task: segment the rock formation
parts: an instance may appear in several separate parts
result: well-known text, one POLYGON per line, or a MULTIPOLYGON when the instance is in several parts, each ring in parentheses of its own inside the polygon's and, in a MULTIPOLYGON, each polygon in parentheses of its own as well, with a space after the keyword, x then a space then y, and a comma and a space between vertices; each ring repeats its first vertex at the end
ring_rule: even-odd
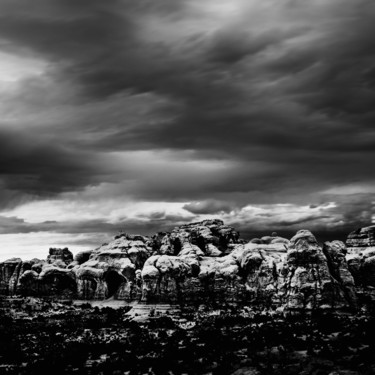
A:
POLYGON ((347 263, 350 271, 354 278, 356 285, 362 287, 362 288, 375 287, 375 225, 367 227, 361 228, 354 231, 349 234, 346 243, 348 249, 348 253, 346 256, 347 263))
POLYGON ((112 242, 103 245, 97 249, 89 253, 78 253, 73 263, 68 267, 72 266, 71 271, 75 274, 77 283, 77 294, 78 298, 87 299, 100 299, 112 297, 129 300, 136 299, 140 291, 137 281, 137 277, 145 262, 152 252, 149 239, 142 236, 134 236, 123 234, 118 236, 112 242))
POLYGON ((35 259, 25 262, 17 258, 0 263, 0 293, 4 295, 54 296, 67 298, 94 299, 116 298, 129 301, 198 303, 215 302, 220 304, 237 303, 292 310, 331 309, 356 309, 358 288, 375 286, 375 249, 372 245, 374 226, 350 233, 347 243, 351 246, 348 250, 342 241, 325 242, 321 247, 312 233, 301 229, 290 241, 275 234, 245 242, 233 228, 216 219, 188 224, 175 228, 170 232, 160 232, 151 237, 121 233, 112 241, 94 250, 81 252, 74 257, 68 249, 51 249, 46 261, 35 259))
POLYGON ((223 300, 230 301, 236 300, 238 294, 242 295, 245 289, 240 283, 239 268, 232 255, 228 254, 235 246, 240 244, 239 233, 219 220, 207 220, 202 222, 189 224, 176 228, 171 232, 158 237, 160 248, 154 246, 155 254, 147 260, 142 271, 142 297, 144 301, 150 300, 159 301, 174 301, 197 302, 220 296, 223 300))
POLYGON ((20 269, 22 265, 22 260, 19 258, 12 258, 4 262, 0 263, 0 294, 11 295, 13 294, 17 281, 19 277, 20 269))
POLYGON ((312 233, 306 230, 301 230, 291 239, 286 260, 282 265, 280 273, 281 279, 280 287, 281 301, 288 308, 298 309, 325 308, 341 308, 355 305, 354 282, 352 277, 348 271, 346 264, 342 264, 344 251, 338 243, 331 244, 325 243, 325 250, 320 246, 312 233))
POLYGON ((61 249, 57 248, 50 248, 49 250, 49 254, 47 258, 47 262, 51 264, 57 263, 60 262, 64 263, 66 265, 72 262, 73 260, 73 254, 66 248, 61 249))
POLYGON ((348 248, 365 248, 375 246, 375 225, 367 227, 361 228, 360 228, 350 233, 346 241, 346 244, 348 248))

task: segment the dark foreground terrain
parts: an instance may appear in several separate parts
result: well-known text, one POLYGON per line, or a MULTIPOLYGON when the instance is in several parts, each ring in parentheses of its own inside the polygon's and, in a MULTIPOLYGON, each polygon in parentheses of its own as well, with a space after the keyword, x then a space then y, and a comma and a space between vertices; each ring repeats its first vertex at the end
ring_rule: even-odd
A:
POLYGON ((148 237, 123 233, 94 250, 73 255, 68 249, 51 248, 46 259, 22 260, 14 257, 0 264, 0 371, 4 373, 25 374, 56 374, 71 373, 104 374, 244 374, 252 375, 323 374, 334 375, 375 374, 375 226, 360 228, 349 234, 346 243, 339 241, 320 243, 309 230, 300 230, 290 239, 279 237, 276 233, 246 242, 235 229, 218 220, 214 219, 185 225, 148 237))
POLYGON ((162 315, 150 308, 148 319, 142 320, 128 314, 130 307, 110 308, 93 308, 89 304, 76 306, 70 302, 62 303, 26 298, 14 300, 3 300, 0 321, 0 372, 12 374, 56 374, 75 373, 98 374, 299 374, 346 374, 375 374, 375 320, 372 313, 362 311, 354 315, 325 313, 321 312, 306 316, 301 315, 287 316, 280 311, 274 312, 235 307, 201 306, 182 308, 178 315, 166 312, 162 315))

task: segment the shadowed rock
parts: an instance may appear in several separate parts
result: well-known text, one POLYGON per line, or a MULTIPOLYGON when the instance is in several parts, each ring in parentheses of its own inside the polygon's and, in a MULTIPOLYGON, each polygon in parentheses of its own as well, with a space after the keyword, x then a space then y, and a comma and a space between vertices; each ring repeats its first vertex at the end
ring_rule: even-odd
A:
POLYGON ((346 244, 348 248, 348 254, 346 255, 346 259, 349 270, 353 276, 356 285, 366 289, 375 287, 375 225, 367 227, 360 228, 350 233, 346 241, 346 244))
POLYGON ((49 254, 47 258, 47 262, 51 264, 53 263, 60 262, 64 263, 66 265, 72 262, 73 260, 73 254, 66 248, 60 249, 62 248, 50 248, 49 250, 49 254))
POLYGON ((0 263, 0 275, 1 279, 0 284, 0 293, 6 295, 10 294, 11 296, 14 292, 14 286, 18 279, 20 270, 21 269, 22 261, 20 258, 12 258, 4 262, 0 263))
POLYGON ((352 248, 365 248, 375 246, 375 225, 367 227, 361 228, 360 228, 354 231, 349 234, 346 241, 346 245, 349 249, 352 248))
POLYGON ((85 251, 82 251, 76 254, 74 258, 74 260, 75 264, 79 265, 84 263, 89 260, 91 255, 93 252, 93 250, 89 250, 85 251))

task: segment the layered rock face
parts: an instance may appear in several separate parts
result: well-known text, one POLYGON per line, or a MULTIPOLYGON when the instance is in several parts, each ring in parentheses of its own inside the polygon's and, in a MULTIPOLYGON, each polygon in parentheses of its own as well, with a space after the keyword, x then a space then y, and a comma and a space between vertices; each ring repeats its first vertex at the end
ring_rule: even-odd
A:
POLYGON ((360 228, 350 233, 346 241, 346 244, 348 248, 354 248, 353 250, 355 250, 355 248, 363 248, 371 247, 375 246, 375 224, 374 226, 364 227, 365 228, 360 228))
POLYGON ((202 222, 189 224, 173 229, 172 233, 159 234, 154 240, 160 242, 160 247, 154 245, 155 254, 146 261, 141 274, 143 282, 142 287, 142 300, 147 301, 182 301, 187 302, 202 301, 220 296, 229 302, 237 299, 244 293, 245 287, 240 282, 239 269, 236 261, 230 253, 236 246, 241 244, 239 233, 219 220, 207 220, 202 222))
POLYGON ((22 260, 19 258, 13 258, 1 263, 0 264, 0 294, 4 295, 8 295, 8 294, 12 295, 14 292, 15 286, 19 277, 20 272, 22 265, 22 260))
POLYGON ((353 278, 349 272, 345 260, 345 245, 338 241, 331 243, 325 243, 323 248, 319 245, 316 239, 310 231, 305 230, 301 230, 291 239, 286 260, 281 266, 280 271, 280 300, 288 308, 298 309, 325 308, 342 308, 356 305, 356 301, 354 287, 354 282, 353 278))
POLYGON ((152 237, 153 241, 153 248, 157 253, 171 255, 178 255, 182 249, 183 245, 187 243, 197 246, 208 256, 220 256, 227 252, 231 245, 243 242, 239 238, 239 233, 231 227, 226 225, 220 220, 215 219, 213 220, 206 220, 201 222, 188 224, 174 228, 171 233, 159 233, 152 237))
POLYGON ((357 304, 356 288, 364 284, 375 285, 374 274, 375 254, 370 247, 358 254, 348 254, 345 244, 339 241, 327 242, 321 247, 312 233, 301 229, 290 241, 274 234, 247 242, 240 239, 239 233, 219 220, 207 220, 180 226, 167 233, 160 232, 151 237, 123 234, 116 236, 114 240, 94 250, 78 253, 74 258, 68 249, 51 249, 46 261, 34 259, 26 262, 16 258, 0 263, 1 281, 1 294, 17 294, 86 299, 96 299, 115 298, 129 301, 199 303, 211 302, 222 303, 241 303, 266 307, 285 307, 290 310, 325 308, 355 308, 357 304))
MULTIPOLYGON (((65 269, 66 265, 60 258, 49 258, 49 262, 44 260, 34 259, 27 261, 23 261, 17 258, 13 258, 0 264, 1 276, 1 290, 2 294, 13 295, 17 294, 38 295, 54 295, 63 296, 67 294, 71 297, 75 294, 69 292, 72 288, 70 284, 74 284, 74 277, 65 269)), ((57 249, 51 249, 52 252, 57 249)), ((71 256, 73 255, 69 252, 71 256)))
POLYGON ((346 257, 349 269, 353 276, 357 285, 363 288, 371 288, 375 287, 375 225, 368 227, 358 229, 350 233, 346 242, 348 249, 348 253, 346 257))
POLYGON ((116 237, 111 243, 103 245, 94 251, 77 254, 73 263, 68 266, 75 275, 77 283, 77 297, 83 299, 102 299, 112 297, 122 299, 130 300, 139 298, 141 293, 140 284, 140 273, 146 260, 152 253, 151 242, 149 238, 141 236, 133 236, 124 234, 116 237))
POLYGON ((73 260, 73 254, 66 248, 62 249, 56 248, 50 248, 47 260, 32 259, 31 261, 22 262, 22 270, 19 275, 15 292, 19 294, 35 296, 56 296, 66 298, 71 298, 75 297, 75 277, 66 266, 73 260))
POLYGON ((140 274, 144 263, 151 253, 150 239, 140 236, 132 236, 124 234, 114 239, 110 244, 106 244, 93 251, 87 251, 78 253, 73 260, 73 254, 67 249, 50 249, 47 261, 35 260, 24 262, 19 259, 12 259, 0 264, 2 294, 19 294, 37 296, 57 296, 67 298, 92 299, 102 299, 112 297, 129 300, 139 298, 141 293, 140 280, 140 274))

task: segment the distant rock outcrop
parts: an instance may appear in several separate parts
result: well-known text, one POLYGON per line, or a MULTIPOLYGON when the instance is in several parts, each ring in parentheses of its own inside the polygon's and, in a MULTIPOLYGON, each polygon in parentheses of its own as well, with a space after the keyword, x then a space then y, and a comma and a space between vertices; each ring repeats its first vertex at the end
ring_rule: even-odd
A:
POLYGON ((59 248, 50 248, 49 250, 49 254, 47 257, 47 262, 51 264, 62 262, 66 265, 72 262, 73 260, 73 254, 66 248, 61 249, 59 248))
POLYGON ((346 243, 348 249, 348 253, 346 256, 346 260, 350 271, 354 278, 356 285, 365 288, 371 288, 375 287, 375 225, 367 227, 360 228, 350 233, 347 238, 346 243))
POLYGON ((352 248, 361 248, 374 247, 375 245, 375 225, 367 227, 361 228, 360 228, 354 231, 349 234, 346 241, 346 245, 349 249, 352 248))
POLYGON ((356 309, 358 290, 375 286, 375 249, 373 245, 373 226, 350 233, 347 243, 352 246, 348 249, 342 241, 325 242, 323 246, 318 243, 314 235, 309 230, 301 230, 290 240, 280 237, 275 233, 246 243, 235 229, 216 219, 183 225, 175 228, 170 232, 160 232, 151 237, 121 233, 112 241, 94 250, 80 252, 74 257, 68 249, 50 249, 47 261, 35 259, 25 262, 17 258, 0 263, 0 294, 7 295, 51 296, 67 298, 90 299, 116 298, 129 301, 198 303, 215 302, 220 304, 237 303, 276 308, 280 307, 295 311, 319 309, 356 309))
POLYGON ((152 251, 150 240, 146 237, 123 234, 118 236, 111 242, 103 245, 94 251, 77 254, 71 271, 75 274, 77 283, 77 297, 83 299, 102 299, 112 297, 130 300, 135 299, 140 295, 139 278, 139 274, 147 258, 151 255, 152 251))
POLYGON ((11 295, 15 293, 15 287, 17 283, 22 265, 22 260, 19 258, 12 258, 4 262, 0 263, 0 294, 11 295))
POLYGON ((314 235, 309 230, 301 230, 291 239, 286 260, 281 269, 280 274, 282 281, 280 285, 281 296, 281 300, 287 308, 298 309, 331 308, 341 308, 355 306, 355 296, 350 293, 345 293, 347 289, 354 285, 352 276, 347 274, 347 266, 342 264, 343 249, 335 243, 335 244, 326 243, 324 249, 319 245, 314 235))
POLYGON ((180 226, 173 229, 171 233, 159 233, 153 237, 154 244, 154 248, 159 254, 178 255, 185 243, 189 243, 199 247, 206 255, 220 256, 227 251, 231 244, 239 243, 239 233, 229 226, 225 225, 223 221, 215 219, 180 226))
POLYGON ((205 221, 184 225, 173 229, 172 233, 159 234, 152 238, 160 243, 160 247, 154 246, 154 255, 147 260, 141 274, 143 282, 142 297, 143 301, 172 301, 199 302, 219 296, 229 302, 238 299, 238 294, 243 294, 245 289, 244 285, 240 283, 240 278, 238 265, 230 253, 236 245, 240 244, 239 233, 231 227, 227 226, 220 220, 205 220, 205 221))

